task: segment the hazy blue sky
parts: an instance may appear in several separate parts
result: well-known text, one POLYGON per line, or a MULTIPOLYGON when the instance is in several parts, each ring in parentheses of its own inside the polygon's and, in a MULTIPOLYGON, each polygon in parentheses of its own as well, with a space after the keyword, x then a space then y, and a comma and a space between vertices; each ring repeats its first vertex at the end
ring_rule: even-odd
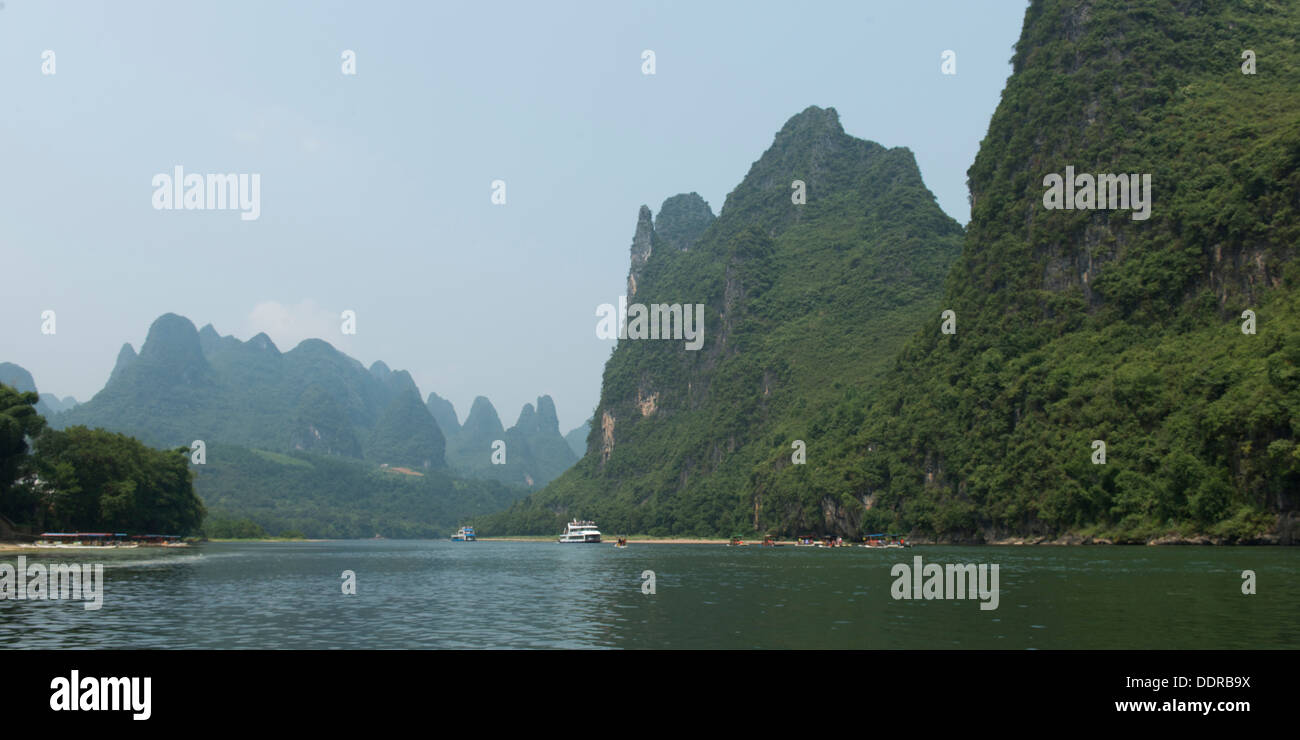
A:
POLYGON ((623 294, 637 210, 679 192, 698 191, 716 211, 787 119, 809 105, 834 106, 850 135, 912 150, 942 209, 965 224, 969 214, 965 176, 999 98, 1027 4, 1023 2, 649 2, 531 3, 45 2, 3 0, 0 31, 0 358, 28 368, 42 391, 86 400, 104 385, 123 341, 139 348, 154 318, 171 311, 244 340, 265 330, 285 352, 307 336, 319 336, 362 361, 409 370, 422 390, 451 398, 463 422, 474 395, 490 396, 507 426, 540 393, 554 396, 563 432, 587 419, 598 400, 601 373, 613 343, 597 339, 595 309, 623 294), (154 210, 152 178, 178 165, 188 173, 260 173, 260 218, 246 222, 236 211, 154 210), (341 335, 339 313, 357 311, 357 334, 341 335), (41 311, 56 310, 57 334, 41 334, 41 311), (957 53, 957 75, 939 73, 944 49, 957 53), (491 182, 505 180, 507 204, 491 204, 491 182), (356 76, 340 72, 344 49, 356 51, 356 76), (641 74, 644 49, 656 53, 656 75, 641 74), (55 75, 41 74, 44 50, 55 52, 55 75))

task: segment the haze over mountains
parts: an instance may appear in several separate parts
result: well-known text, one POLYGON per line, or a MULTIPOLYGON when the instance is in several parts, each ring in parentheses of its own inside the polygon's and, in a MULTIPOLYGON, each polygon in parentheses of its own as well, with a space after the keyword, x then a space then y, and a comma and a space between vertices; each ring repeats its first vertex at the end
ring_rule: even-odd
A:
MULTIPOLYGON (((306 340, 288 352, 281 352, 264 333, 245 341, 221 335, 209 324, 198 330, 187 318, 167 313, 155 320, 139 353, 124 343, 106 387, 88 402, 59 414, 63 403, 45 405, 48 420, 55 428, 80 424, 129 433, 156 447, 189 446, 194 440, 281 452, 302 451, 418 470, 443 470, 505 482, 526 488, 542 486, 576 459, 560 434, 552 400, 546 395, 525 406, 515 427, 505 430, 487 398, 477 399, 463 434, 451 404, 430 393, 427 406, 409 373, 376 361, 368 368, 319 339, 306 340), (493 441, 506 442, 506 465, 490 464, 493 441)), ((29 374, 8 362, 0 368, 26 389, 35 388, 29 374)))
MULTIPOLYGON (((105 388, 84 405, 43 398, 38 408, 53 428, 83 425, 128 433, 155 447, 190 447, 195 440, 203 440, 206 460, 193 466, 196 487, 209 511, 208 530, 222 536, 292 532, 314 537, 440 537, 470 516, 491 512, 545 484, 578 459, 559 432, 554 403, 548 395, 525 405, 515 426, 505 430, 488 398, 478 397, 464 426, 458 423, 453 406, 432 392, 425 402, 409 373, 376 361, 368 368, 317 338, 282 353, 264 333, 245 341, 219 334, 210 324, 198 329, 182 315, 166 314, 155 320, 139 353, 125 343, 105 388), (503 463, 493 464, 494 443, 500 441, 503 463)), ((23 390, 36 390, 31 374, 16 364, 0 363, 0 380, 23 390)))
POLYGON ((539 489, 577 461, 578 457, 560 433, 553 400, 547 395, 538 397, 536 404, 525 404, 514 426, 505 430, 495 409, 486 397, 480 396, 475 399, 464 424, 457 425, 454 409, 449 402, 430 393, 427 405, 441 427, 450 430, 446 454, 449 465, 459 473, 470 477, 497 480, 508 483, 521 483, 527 487, 539 489), (499 440, 505 446, 496 446, 499 440))

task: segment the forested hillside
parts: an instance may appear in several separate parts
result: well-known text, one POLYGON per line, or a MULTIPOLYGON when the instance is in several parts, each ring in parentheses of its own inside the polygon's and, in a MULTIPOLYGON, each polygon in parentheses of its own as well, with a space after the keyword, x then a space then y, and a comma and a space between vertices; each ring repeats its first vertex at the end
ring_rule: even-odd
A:
MULTIPOLYGON (((959 251, 962 228, 940 210, 923 183, 911 152, 854 138, 843 131, 836 110, 811 107, 788 121, 729 198, 715 221, 707 204, 695 193, 668 198, 657 215, 642 207, 630 252, 628 303, 703 305, 704 336, 696 351, 680 340, 622 339, 605 368, 601 399, 582 460, 541 493, 482 523, 486 531, 553 532, 566 515, 598 519, 606 528, 631 532, 713 534, 740 529, 822 527, 824 500, 837 500, 843 481, 824 479, 827 439, 857 431, 861 408, 845 419, 834 407, 846 392, 866 399, 902 344, 937 308, 941 280, 959 251), (790 464, 796 439, 805 443, 812 486, 802 480, 754 490, 755 475, 790 464)), ((832 514, 849 528, 851 513, 832 514)))
POLYGON ((1137 542, 1167 537, 1224 542, 1294 540, 1300 476, 1300 265, 1296 261, 1300 230, 1300 5, 1291 2, 1039 1, 1030 4, 1004 93, 969 175, 973 217, 963 236, 934 206, 906 152, 846 139, 827 111, 811 109, 790 121, 694 246, 663 249, 642 221, 633 248, 630 288, 656 301, 705 301, 709 340, 698 354, 666 342, 622 341, 606 368, 601 404, 584 461, 543 492, 484 525, 506 531, 550 531, 563 516, 597 517, 620 531, 726 534, 728 530, 825 531, 848 535, 885 530, 956 542, 1062 535, 1137 542), (797 178, 809 179, 807 206, 791 206, 788 187, 797 178), (1131 201, 1101 186, 1114 175, 1126 175, 1131 201), (1051 185, 1077 172, 1065 209, 1051 185), (807 442, 807 464, 791 461, 794 439, 807 442))

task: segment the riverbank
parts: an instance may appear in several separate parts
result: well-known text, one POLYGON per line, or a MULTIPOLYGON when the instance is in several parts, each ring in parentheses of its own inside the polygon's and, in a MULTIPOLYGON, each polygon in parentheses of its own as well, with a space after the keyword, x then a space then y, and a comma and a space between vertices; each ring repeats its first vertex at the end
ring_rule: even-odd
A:
POLYGON ((1196 546, 1271 546, 1295 544, 1294 539, 1268 534, 1248 538, 1199 535, 1188 535, 1172 533, 1155 536, 1150 535, 1136 536, 1096 536, 1069 533, 1057 536, 1010 536, 998 538, 932 538, 920 536, 909 538, 909 543, 916 545, 1005 546, 1102 546, 1110 545, 1165 546, 1191 545, 1196 546))
MULTIPOLYGON (((215 538, 204 540, 186 540, 187 544, 194 546, 207 542, 218 543, 274 543, 297 542, 328 542, 333 540, 324 539, 290 538, 215 538)), ((13 552, 32 552, 31 543, 10 542, 0 542, 0 553, 13 552)), ((160 548, 148 546, 133 549, 148 551, 160 548)), ((111 548, 117 550, 124 548, 111 548)))

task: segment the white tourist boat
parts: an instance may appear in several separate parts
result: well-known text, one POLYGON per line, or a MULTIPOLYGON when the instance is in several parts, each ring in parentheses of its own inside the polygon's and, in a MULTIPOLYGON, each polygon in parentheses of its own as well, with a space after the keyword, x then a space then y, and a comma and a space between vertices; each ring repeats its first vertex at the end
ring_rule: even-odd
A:
POLYGON ((565 530, 560 536, 558 542, 563 543, 601 543, 601 534, 594 522, 574 520, 567 524, 565 530))

